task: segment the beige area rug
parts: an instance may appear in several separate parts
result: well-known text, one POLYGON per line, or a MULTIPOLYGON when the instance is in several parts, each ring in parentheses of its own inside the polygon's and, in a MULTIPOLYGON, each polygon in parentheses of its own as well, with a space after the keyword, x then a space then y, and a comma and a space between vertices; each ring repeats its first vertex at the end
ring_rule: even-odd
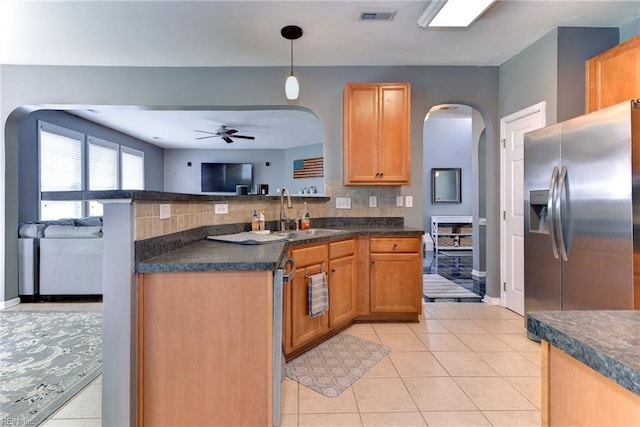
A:
POLYGON ((344 333, 340 333, 291 361, 285 365, 285 374, 290 378, 328 397, 336 397, 350 386, 389 353, 390 349, 377 343, 344 333))
POLYGON ((462 299, 480 300, 480 296, 453 282, 437 274, 423 274, 423 295, 427 301, 432 301, 440 299, 447 300, 454 300, 458 301, 462 299))

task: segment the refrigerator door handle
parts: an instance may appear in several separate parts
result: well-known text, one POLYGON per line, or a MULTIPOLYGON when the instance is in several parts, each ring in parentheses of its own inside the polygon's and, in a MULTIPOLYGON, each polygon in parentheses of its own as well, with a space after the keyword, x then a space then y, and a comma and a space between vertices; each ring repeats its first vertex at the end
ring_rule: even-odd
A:
POLYGON ((567 169, 566 165, 563 165, 561 170, 560 175, 557 186, 558 190, 557 193, 556 212, 555 216, 557 221, 556 222, 556 232, 558 243, 563 261, 568 261, 568 255, 565 242, 563 231, 562 202, 562 196, 565 191, 565 185, 567 174, 567 169))
POLYGON ((555 231, 555 195, 557 187, 556 185, 559 173, 559 169, 558 166, 554 166, 551 177, 549 186, 547 208, 548 215, 550 216, 550 228, 549 226, 551 240, 552 250, 553 255, 555 259, 559 259, 559 254, 557 241, 555 231))

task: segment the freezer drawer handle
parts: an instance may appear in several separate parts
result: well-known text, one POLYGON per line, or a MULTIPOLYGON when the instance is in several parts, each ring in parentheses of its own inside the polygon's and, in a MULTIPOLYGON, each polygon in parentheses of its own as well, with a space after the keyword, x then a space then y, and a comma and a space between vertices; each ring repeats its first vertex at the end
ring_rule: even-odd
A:
POLYGON ((562 259, 565 261, 568 261, 568 255, 567 251, 564 237, 563 232, 563 223, 561 203, 562 203, 562 196, 565 191, 565 185, 567 174, 567 166, 563 164, 557 186, 558 188, 558 194, 556 206, 557 219, 556 224, 556 231, 558 242, 561 252, 562 259))
POLYGON ((555 200, 556 184, 559 172, 558 166, 554 166, 551 177, 549 186, 547 206, 547 211, 551 217, 550 219, 551 223, 549 228, 550 230, 550 236, 552 248, 552 252, 555 259, 559 259, 558 245, 556 239, 554 222, 555 212, 554 207, 555 200))

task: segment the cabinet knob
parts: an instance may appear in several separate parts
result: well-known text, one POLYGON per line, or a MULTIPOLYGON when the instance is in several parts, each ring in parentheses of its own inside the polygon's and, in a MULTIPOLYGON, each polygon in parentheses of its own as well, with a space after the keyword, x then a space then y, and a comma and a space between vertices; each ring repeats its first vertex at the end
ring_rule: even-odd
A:
POLYGON ((397 247, 398 246, 397 243, 394 243, 393 245, 393 249, 394 251, 397 247))
POLYGON ((375 260, 371 260, 371 263, 372 265, 375 264, 375 260))
POLYGON ((335 273, 337 271, 335 269, 331 269, 331 273, 335 273))

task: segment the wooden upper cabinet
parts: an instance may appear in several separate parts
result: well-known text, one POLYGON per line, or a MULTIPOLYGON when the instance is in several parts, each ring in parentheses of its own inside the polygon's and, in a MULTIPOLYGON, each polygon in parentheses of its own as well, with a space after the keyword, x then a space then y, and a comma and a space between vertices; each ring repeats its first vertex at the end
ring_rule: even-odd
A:
POLYGON ((344 97, 344 134, 344 185, 401 185, 410 184, 410 83, 349 83, 345 86, 344 97))
POLYGON ((587 113, 628 100, 640 98, 640 35, 637 36, 586 61, 586 109, 587 113))

